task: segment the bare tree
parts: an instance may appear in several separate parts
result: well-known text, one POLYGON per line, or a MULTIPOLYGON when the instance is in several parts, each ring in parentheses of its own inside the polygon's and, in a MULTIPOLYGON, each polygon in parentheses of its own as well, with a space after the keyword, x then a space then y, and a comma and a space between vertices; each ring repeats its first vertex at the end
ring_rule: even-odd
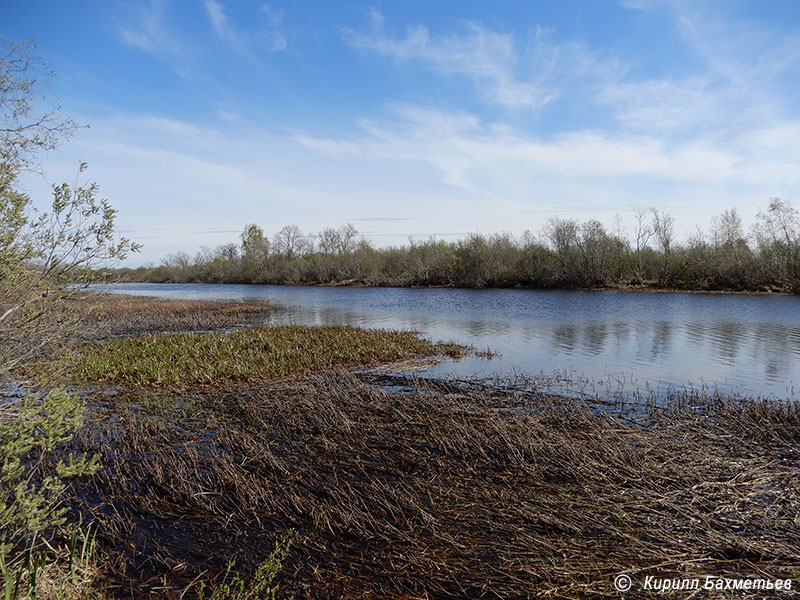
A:
POLYGON ((54 149, 73 134, 78 126, 74 119, 62 115, 59 106, 40 110, 40 104, 48 101, 48 81, 55 73, 49 70, 45 62, 36 55, 37 45, 31 39, 22 44, 11 44, 5 55, 0 57, 0 110, 4 116, 0 128, 0 159, 14 172, 31 167, 40 152, 54 149))
POLYGON ((635 228, 633 238, 633 248, 630 243, 625 243, 625 248, 634 283, 639 284, 645 279, 645 267, 644 252, 648 247, 649 241, 653 235, 653 231, 647 221, 648 213, 646 209, 639 207, 634 207, 635 223, 635 228))
POLYGON ((663 256, 662 263, 659 274, 659 284, 663 286, 669 282, 671 275, 671 264, 674 229, 674 218, 663 210, 660 213, 654 206, 650 209, 652 216, 652 230, 663 256))
POLYGON ((320 251, 325 254, 333 254, 339 250, 341 243, 341 239, 339 230, 330 227, 322 230, 318 235, 318 243, 320 251))
POLYGON ((283 255, 287 258, 292 258, 303 253, 308 248, 308 243, 298 225, 286 225, 279 232, 275 234, 274 241, 274 245, 277 252, 283 255))
POLYGON ((774 263, 781 276, 795 291, 800 290, 800 214, 791 204, 778 198, 771 198, 766 212, 759 212, 757 216, 758 222, 756 231, 762 260, 774 263))
POLYGON ((356 246, 356 239, 358 235, 358 232, 352 224, 348 223, 340 228, 338 233, 339 235, 339 247, 338 249, 340 253, 345 254, 349 253, 355 250, 356 246))
POLYGON ((183 252, 178 252, 176 253, 168 254, 162 261, 163 265, 169 268, 181 270, 186 269, 191 265, 191 259, 187 253, 183 252))

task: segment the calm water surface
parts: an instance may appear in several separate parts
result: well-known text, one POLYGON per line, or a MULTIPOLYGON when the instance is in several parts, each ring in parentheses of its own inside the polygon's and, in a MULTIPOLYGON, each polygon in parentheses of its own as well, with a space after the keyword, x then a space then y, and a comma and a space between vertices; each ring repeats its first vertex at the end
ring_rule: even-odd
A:
POLYGON ((109 287, 110 291, 167 298, 267 300, 286 308, 270 317, 269 324, 342 324, 365 327, 415 329, 429 338, 451 340, 501 352, 501 357, 490 360, 473 357, 456 362, 448 361, 424 371, 426 375, 455 375, 459 377, 487 377, 527 373, 562 373, 597 392, 664 390, 668 388, 716 388, 725 393, 792 398, 800 393, 800 343, 800 296, 779 296, 589 291, 480 290, 188 284, 119 284, 109 287))

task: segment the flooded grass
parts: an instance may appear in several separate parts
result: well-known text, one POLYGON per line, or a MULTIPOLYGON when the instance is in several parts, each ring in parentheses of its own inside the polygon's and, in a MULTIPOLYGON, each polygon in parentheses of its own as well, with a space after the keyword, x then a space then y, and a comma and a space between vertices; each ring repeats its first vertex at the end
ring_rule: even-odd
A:
POLYGON ((102 339, 113 336, 134 335, 165 332, 225 330, 263 324, 269 316, 282 309, 278 306, 264 302, 213 300, 172 300, 116 294, 86 293, 73 301, 76 310, 83 314, 83 335, 95 339, 102 339))
POLYGON ((616 597, 613 578, 624 571, 641 584, 645 577, 751 576, 800 577, 800 542, 796 523, 800 502, 800 411, 794 407, 710 400, 702 412, 677 405, 656 411, 636 424, 592 410, 581 402, 467 385, 447 386, 420 381, 408 389, 389 392, 340 371, 273 383, 199 388, 145 402, 135 390, 105 399, 79 441, 84 449, 101 455, 104 470, 83 490, 80 501, 98 525, 111 575, 122 595, 133 586, 138 596, 157 589, 163 597, 192 597, 195 577, 212 582, 232 559, 247 578, 290 528, 296 537, 280 579, 283 596, 298 598, 522 598, 526 597, 581 598, 616 597))
POLYGON ((436 354, 463 355, 467 348, 451 344, 434 344, 409 331, 367 330, 342 326, 286 326, 257 327, 225 333, 175 333, 119 338, 83 345, 79 354, 69 359, 68 374, 80 382, 171 386, 246 381, 300 375, 327 369, 392 362, 413 356, 431 356, 436 354))
MULTIPOLYGON (((630 414, 605 412, 595 404, 539 392, 522 382, 431 381, 347 371, 340 368, 434 353, 464 352, 462 347, 432 344, 408 332, 365 331, 351 328, 261 327, 209 334, 168 333, 98 340, 110 331, 131 332, 123 305, 114 320, 107 317, 70 365, 73 375, 85 381, 114 383, 80 391, 88 403, 85 425, 73 443, 74 449, 99 456, 102 468, 94 478, 77 482, 68 501, 74 520, 93 524, 106 597, 194 598, 235 575, 243 582, 257 582, 259 569, 292 530, 292 543, 275 581, 286 598, 619 598, 612 582, 619 573, 629 574, 635 586, 625 597, 652 597, 640 587, 648 576, 682 578, 713 576, 800 579, 800 408, 795 404, 684 395, 630 414)), ((149 323, 159 332, 186 326, 208 331, 228 317, 186 317, 194 308, 168 309, 149 323)), ((743 592, 721 590, 708 596, 740 598, 743 592)), ((226 315, 220 303, 209 314, 226 315)))

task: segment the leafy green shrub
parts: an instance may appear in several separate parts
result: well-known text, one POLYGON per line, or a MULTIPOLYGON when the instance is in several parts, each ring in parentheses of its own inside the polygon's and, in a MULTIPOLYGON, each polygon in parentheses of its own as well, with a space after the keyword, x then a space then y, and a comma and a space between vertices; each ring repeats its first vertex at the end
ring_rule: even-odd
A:
MULTIPOLYGON (((259 565, 251 582, 247 585, 238 573, 228 580, 234 563, 229 563, 222 583, 215 588, 210 598, 212 600, 274 600, 278 591, 278 585, 272 585, 274 580, 283 568, 283 563, 288 555, 294 536, 294 530, 290 529, 276 544, 270 556, 259 565)), ((200 585, 198 595, 201 600, 205 597, 205 583, 200 585)))
POLYGON ((40 394, 29 392, 15 402, 4 405, 0 411, 0 555, 7 566, 36 549, 38 540, 64 523, 67 509, 59 503, 70 479, 92 473, 98 469, 97 458, 66 451, 65 447, 82 423, 84 404, 76 397, 59 388, 40 394), (15 560, 13 552, 25 549, 15 560))

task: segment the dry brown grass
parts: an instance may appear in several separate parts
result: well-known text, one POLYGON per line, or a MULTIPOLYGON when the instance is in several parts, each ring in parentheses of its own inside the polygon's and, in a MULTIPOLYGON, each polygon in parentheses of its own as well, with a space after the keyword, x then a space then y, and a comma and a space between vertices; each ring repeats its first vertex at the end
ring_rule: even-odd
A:
POLYGON ((176 300, 115 294, 83 294, 72 302, 84 315, 84 337, 99 338, 123 335, 139 335, 147 333, 189 331, 210 331, 262 324, 270 314, 280 310, 278 306, 261 302, 214 300, 176 300))
MULTIPOLYGON (((526 598, 583 598, 618 597, 611 583, 615 574, 626 571, 638 582, 646 575, 689 576, 701 574, 795 578, 800 575, 800 536, 796 533, 800 505, 800 411, 794 407, 715 400, 698 411, 678 406, 653 412, 634 424, 575 402, 509 390, 427 382, 393 394, 342 372, 287 382, 197 390, 173 396, 133 390, 96 398, 92 424, 81 434, 83 448, 103 455, 104 471, 80 492, 82 510, 97 522, 110 576, 124 598, 155 590, 165 597, 178 597, 197 578, 214 580, 231 557, 246 574, 271 551, 273 543, 291 526, 298 532, 281 584, 285 595, 297 598, 526 598)), ((652 597, 652 593, 630 593, 627 597, 652 597)))

